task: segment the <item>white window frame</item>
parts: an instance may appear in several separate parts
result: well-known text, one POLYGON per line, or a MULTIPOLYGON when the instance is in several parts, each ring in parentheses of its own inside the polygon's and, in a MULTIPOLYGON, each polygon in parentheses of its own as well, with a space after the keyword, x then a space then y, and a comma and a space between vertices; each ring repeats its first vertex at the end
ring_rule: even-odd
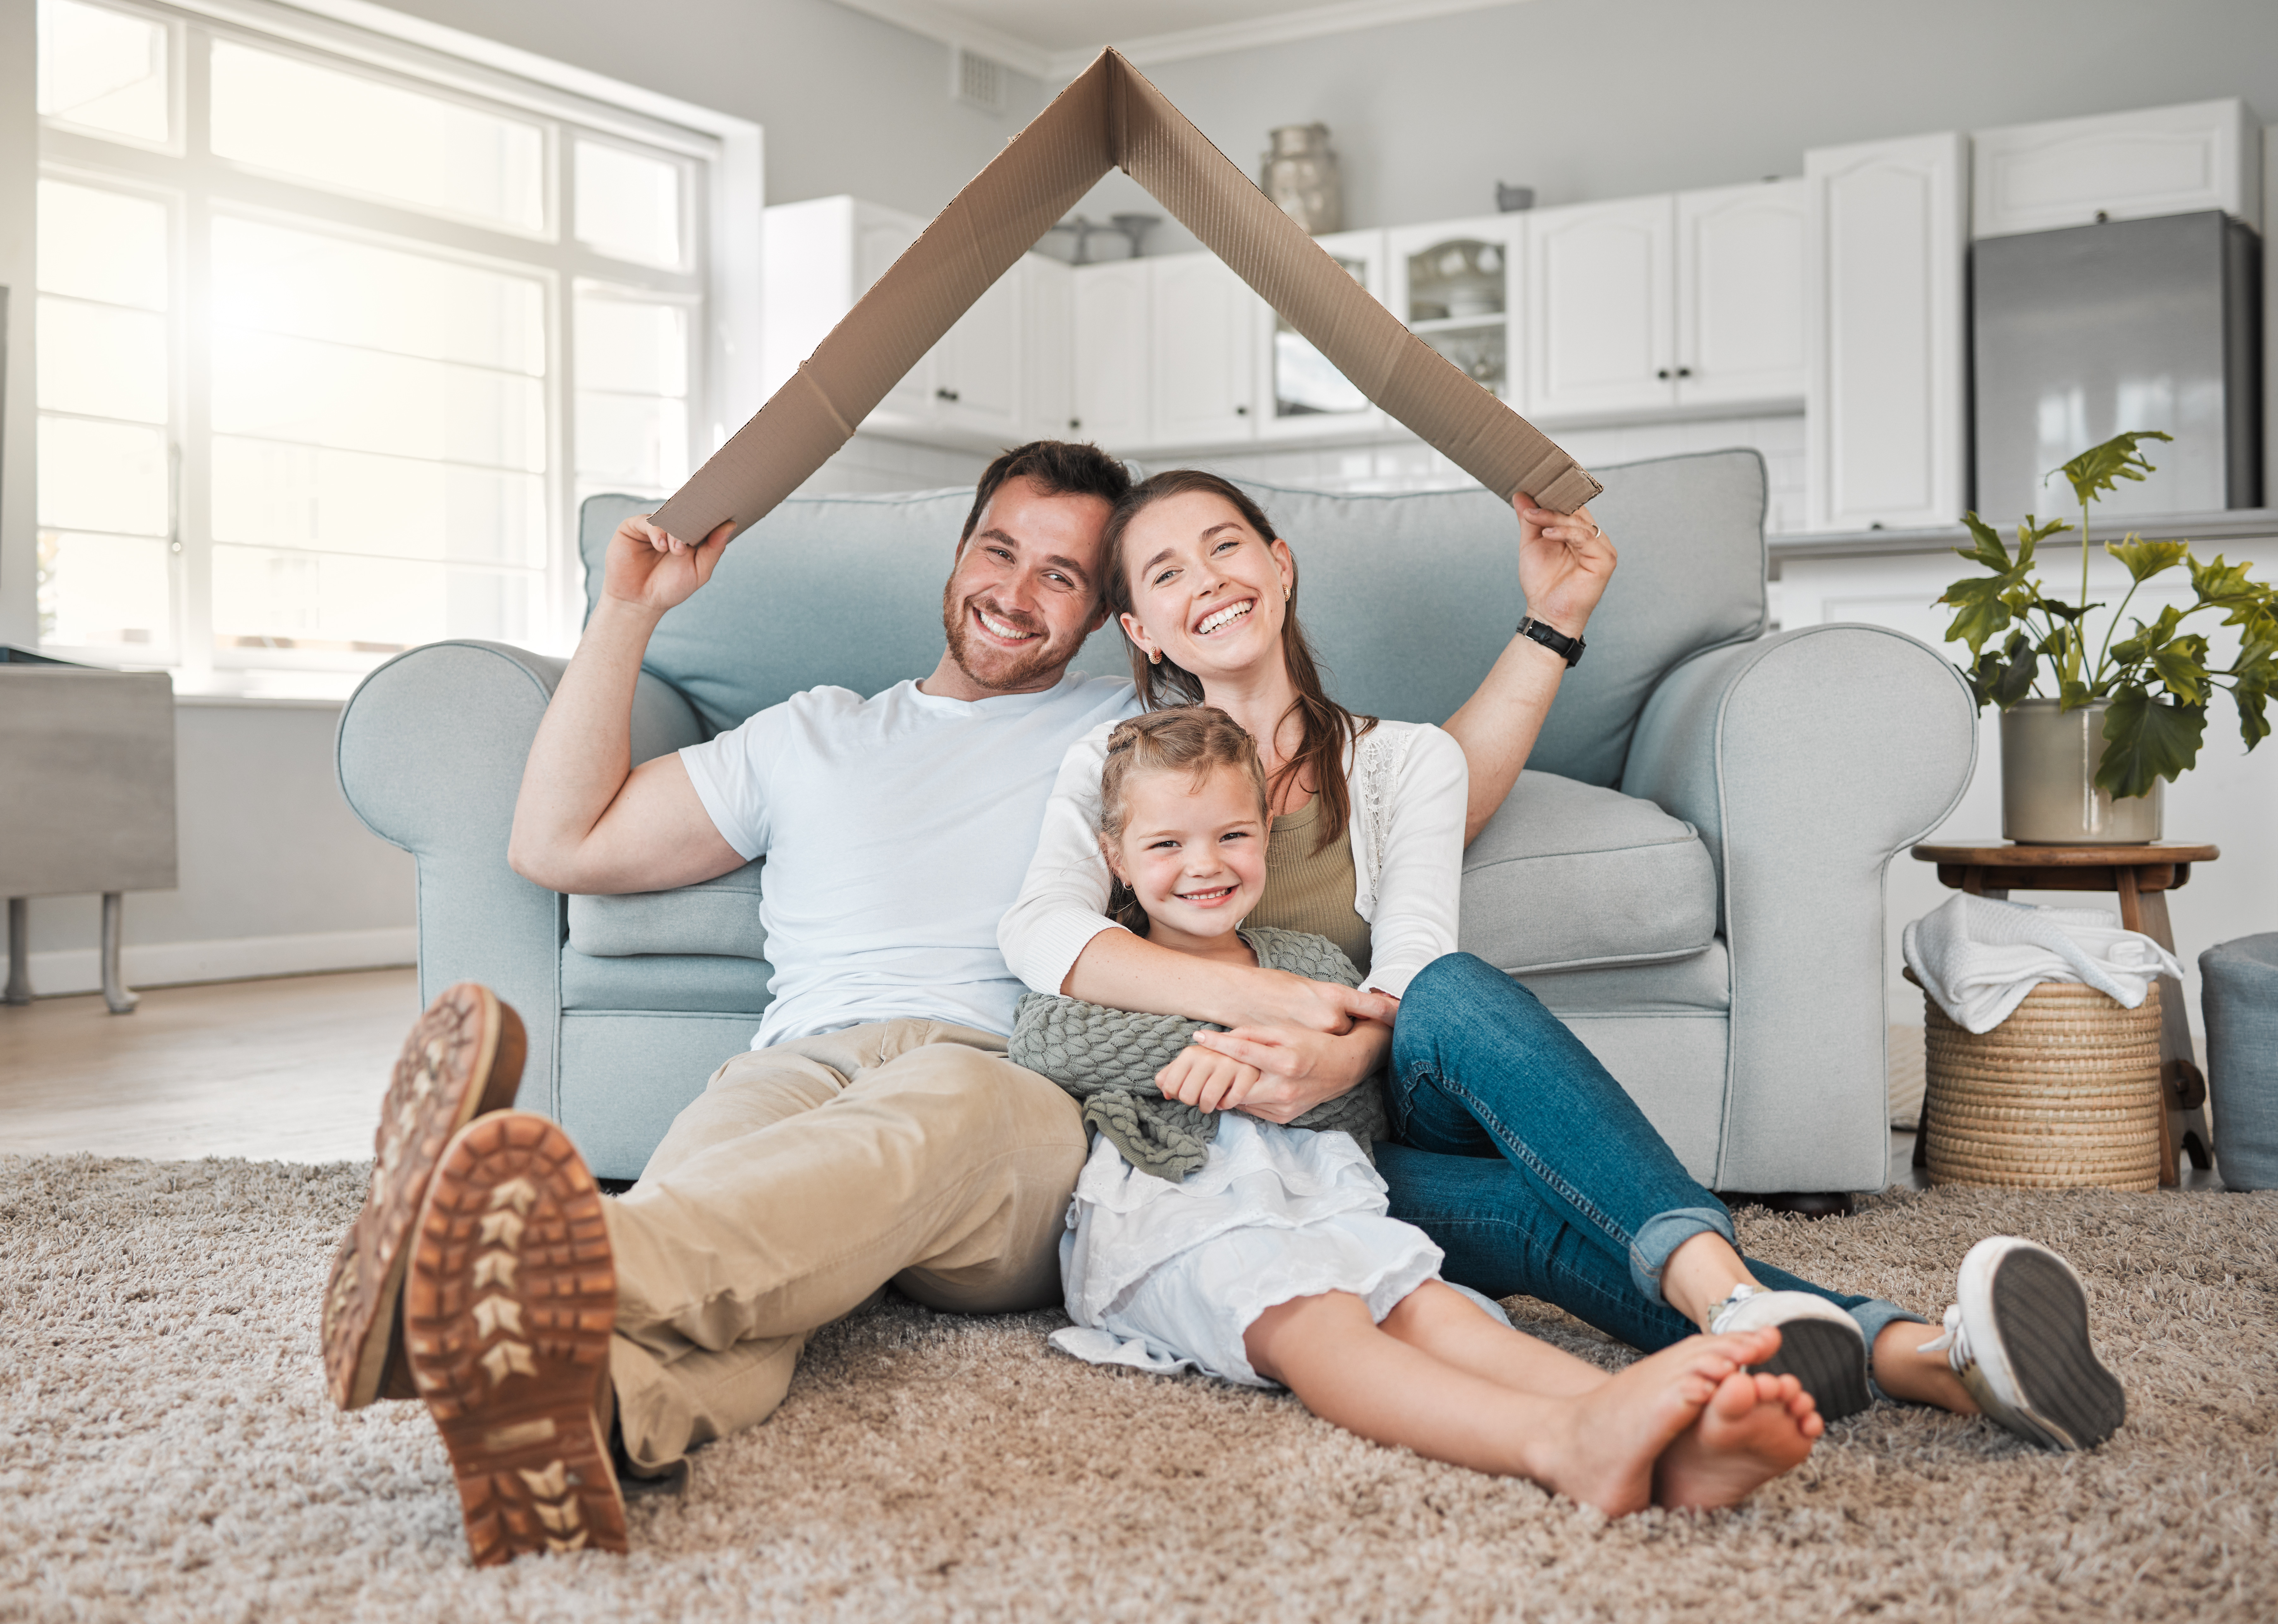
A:
MULTIPOLYGON (((539 275, 547 285, 547 591, 531 643, 554 652, 573 645, 585 606, 577 539, 573 356, 566 338, 579 281, 649 291, 704 312, 691 329, 690 465, 699 462, 761 405, 762 133, 758 125, 358 0, 96 0, 169 24, 177 124, 172 151, 42 124, 29 157, 36 172, 166 197, 173 220, 172 298, 178 310, 202 308, 203 219, 216 213, 312 225, 351 239, 394 240, 442 257, 539 275), (187 17, 214 34, 353 72, 360 65, 432 92, 536 117, 545 127, 547 217, 542 236, 325 189, 217 157, 203 149, 204 111, 187 92, 206 83, 207 63, 191 64, 187 17), (577 242, 570 224, 572 149, 580 133, 685 159, 702 206, 684 210, 684 253, 694 263, 677 275, 613 261, 577 242), (389 232, 389 219, 417 228, 389 232)), ((234 649, 218 665, 209 614, 211 549, 204 477, 212 438, 202 416, 208 382, 176 337, 173 437, 199 449, 184 461, 175 492, 178 594, 193 570, 203 576, 177 610, 172 664, 178 692, 230 693, 274 689, 273 669, 337 671, 377 662, 234 649)), ((30 406, 29 330, 34 295, 30 276, 21 277, 9 324, 19 335, 10 393, 30 406)), ((30 620, 28 572, 8 568, 9 620, 30 620)), ((138 663, 118 649, 52 649, 65 657, 123 666, 138 663)), ((6 563, 30 562, 32 536, 7 536, 6 563)), ((28 531, 34 505, 11 497, 6 519, 28 531)), ((29 456, 10 458, 18 485, 29 484, 29 456)), ((173 330, 197 348, 196 322, 176 319, 173 330)), ((11 426, 9 451, 32 448, 11 426)), ((31 207, 29 176, 16 192, 31 207)))

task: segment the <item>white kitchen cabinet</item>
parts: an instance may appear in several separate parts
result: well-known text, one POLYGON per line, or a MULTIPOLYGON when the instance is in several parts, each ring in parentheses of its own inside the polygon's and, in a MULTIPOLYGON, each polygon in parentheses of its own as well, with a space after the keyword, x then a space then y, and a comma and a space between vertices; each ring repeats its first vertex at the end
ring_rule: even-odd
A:
POLYGON ((1808 529, 1838 530, 1951 525, 1967 507, 1965 268, 1968 181, 1967 139, 1957 133, 1808 151, 1806 472, 1808 529))
POLYGON ((1032 254, 1025 256, 1018 270, 1024 279, 1022 350, 1026 432, 1038 438, 1063 438, 1074 429, 1074 271, 1063 262, 1032 254))
MULTIPOLYGON (((920 233, 922 222, 843 194, 767 208, 763 245, 762 383, 765 394, 772 395, 920 233)), ((927 413, 929 366, 924 363, 896 386, 878 409, 898 417, 921 420, 927 413)))
POLYGON ((1984 237, 2217 209, 2260 228, 2260 130, 2240 100, 2229 99, 2004 127, 1974 133, 1973 233, 1984 237))
POLYGON ((1524 411, 1524 374, 1521 368, 1526 216, 1517 213, 1391 230, 1387 233, 1387 303, 1410 329, 1481 385, 1524 411))
POLYGON ((1115 453, 1128 454, 1150 446, 1151 262, 1142 259, 1086 266, 1075 271, 1074 279, 1074 433, 1115 453))
POLYGON ((1526 402, 1530 414, 1547 420, 1666 407, 1672 402, 1675 361, 1675 202, 1670 194, 1535 211, 1528 224, 1526 402))
POLYGON ((1214 255, 1205 252, 1142 261, 1151 275, 1151 441, 1158 446, 1237 444, 1254 438, 1253 331, 1257 314, 1270 315, 1254 293, 1214 255))
MULTIPOLYGON (((1389 419, 1310 343, 1268 308, 1257 322, 1257 391, 1255 434, 1264 441, 1383 431, 1389 419)), ((1380 302, 1386 299, 1386 234, 1380 231, 1353 231, 1316 237, 1315 243, 1380 302)))
POLYGON ((1022 408, 1023 279, 1018 264, 983 292, 929 354, 932 414, 942 426, 998 438, 1017 436, 1025 421, 1022 408))
POLYGON ((1800 401, 1805 392, 1805 238, 1808 210, 1803 180, 1789 179, 1678 194, 1676 200, 1677 295, 1675 402, 1681 407, 1800 401))

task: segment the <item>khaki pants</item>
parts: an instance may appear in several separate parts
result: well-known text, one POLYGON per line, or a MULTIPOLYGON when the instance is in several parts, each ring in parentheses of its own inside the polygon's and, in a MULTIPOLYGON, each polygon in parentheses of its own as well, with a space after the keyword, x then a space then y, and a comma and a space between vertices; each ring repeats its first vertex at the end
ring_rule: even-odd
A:
POLYGON ((661 1469, 699 1444, 763 1421, 781 1402, 808 1333, 864 1304, 891 1281, 921 1302, 946 1310, 994 1312, 1050 1306, 1060 1294, 1056 1245, 1087 1145, 1076 1104, 1049 1080, 1007 1061, 1003 1039, 968 1027, 910 1018, 861 1026, 735 1056, 678 1117, 632 1190, 607 1206, 620 1292, 611 1369, 624 1446, 638 1467, 661 1469))

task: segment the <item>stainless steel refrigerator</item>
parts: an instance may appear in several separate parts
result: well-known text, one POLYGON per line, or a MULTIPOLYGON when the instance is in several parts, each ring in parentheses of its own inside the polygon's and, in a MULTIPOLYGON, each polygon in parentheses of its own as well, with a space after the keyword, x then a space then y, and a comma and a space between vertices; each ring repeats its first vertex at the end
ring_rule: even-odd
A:
POLYGON ((2175 442, 2148 448, 2158 471, 2141 484, 2126 482, 2098 509, 2114 517, 2259 507, 2261 500, 2260 251, 2256 233, 2219 210, 1979 240, 1971 246, 1975 507, 1986 520, 2006 526, 2030 512, 2046 517, 2070 511, 2073 498, 2061 477, 2043 483, 2047 471, 2122 430, 2165 430, 2175 442))

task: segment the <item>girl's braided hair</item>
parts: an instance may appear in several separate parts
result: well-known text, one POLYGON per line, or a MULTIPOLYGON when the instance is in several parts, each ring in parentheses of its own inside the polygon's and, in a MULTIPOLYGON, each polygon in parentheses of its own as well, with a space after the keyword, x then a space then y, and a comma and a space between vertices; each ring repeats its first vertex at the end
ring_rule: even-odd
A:
MULTIPOLYGON (((1134 774, 1182 770, 1189 775, 1189 793, 1198 791, 1214 771, 1228 766, 1243 774, 1256 798, 1261 821, 1269 823, 1266 781, 1254 738, 1225 712, 1212 705, 1191 705, 1153 711, 1120 723, 1109 736, 1102 780, 1098 838, 1111 865, 1128 820, 1128 788, 1134 774)), ((1120 878, 1112 879, 1108 915, 1136 934, 1145 935, 1148 921, 1134 891, 1120 878)))

